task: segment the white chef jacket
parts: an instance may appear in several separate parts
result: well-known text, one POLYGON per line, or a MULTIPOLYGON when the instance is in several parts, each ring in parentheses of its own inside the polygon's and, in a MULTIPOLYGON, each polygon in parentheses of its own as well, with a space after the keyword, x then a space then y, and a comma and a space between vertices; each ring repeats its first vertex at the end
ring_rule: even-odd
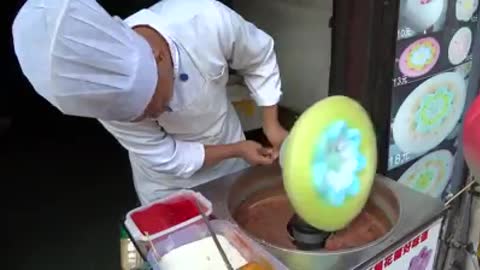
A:
POLYGON ((228 159, 211 168, 202 168, 205 155, 204 145, 214 145, 235 143, 245 139, 238 116, 227 98, 226 87, 229 66, 243 75, 252 97, 259 106, 269 106, 277 104, 281 95, 281 83, 274 48, 273 39, 224 5, 214 0, 164 0, 147 9, 141 10, 124 21, 130 26, 149 25, 163 35, 169 42, 174 62, 175 76, 173 97, 170 106, 171 110, 164 113, 156 119, 148 119, 133 123, 110 121, 100 121, 105 127, 129 152, 135 187, 140 200, 144 204, 162 197, 179 188, 190 188, 245 168, 249 165, 242 159, 228 159))

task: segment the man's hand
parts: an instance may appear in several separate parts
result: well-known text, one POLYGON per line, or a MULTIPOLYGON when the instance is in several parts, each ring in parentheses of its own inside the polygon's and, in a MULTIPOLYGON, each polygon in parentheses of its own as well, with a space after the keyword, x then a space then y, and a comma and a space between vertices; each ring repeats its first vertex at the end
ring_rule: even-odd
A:
POLYGON ((240 152, 240 156, 250 164, 253 165, 267 165, 272 164, 278 155, 275 155, 273 149, 264 147, 260 144, 256 142, 252 141, 244 141, 237 144, 240 152))

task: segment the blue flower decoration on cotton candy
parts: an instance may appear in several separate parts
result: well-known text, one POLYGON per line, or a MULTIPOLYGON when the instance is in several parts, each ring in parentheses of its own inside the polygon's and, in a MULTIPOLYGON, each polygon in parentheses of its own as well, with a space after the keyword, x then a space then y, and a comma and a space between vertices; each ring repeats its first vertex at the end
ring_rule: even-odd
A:
POLYGON ((313 180, 314 186, 319 195, 329 203, 334 206, 340 207, 347 198, 357 195, 360 191, 360 180, 358 175, 366 166, 366 159, 360 152, 361 137, 359 129, 349 128, 345 121, 336 121, 329 126, 324 134, 320 138, 314 153, 313 168, 313 180))

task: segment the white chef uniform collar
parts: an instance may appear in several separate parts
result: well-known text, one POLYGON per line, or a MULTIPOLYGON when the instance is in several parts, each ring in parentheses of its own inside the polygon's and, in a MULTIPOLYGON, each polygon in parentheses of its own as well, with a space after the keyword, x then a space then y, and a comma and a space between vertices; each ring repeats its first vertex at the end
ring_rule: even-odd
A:
POLYGON ((151 99, 156 88, 158 74, 153 52, 146 40, 136 33, 117 18, 112 18, 95 0, 28 0, 18 14, 13 25, 14 48, 24 74, 32 84, 36 91, 65 114, 110 120, 129 121, 141 115, 151 99))

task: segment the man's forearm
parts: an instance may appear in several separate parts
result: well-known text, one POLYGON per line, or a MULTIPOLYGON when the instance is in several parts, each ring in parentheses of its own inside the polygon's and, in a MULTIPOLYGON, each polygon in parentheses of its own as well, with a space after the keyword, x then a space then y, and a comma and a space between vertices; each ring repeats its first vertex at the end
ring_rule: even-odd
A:
POLYGON ((203 167, 210 167, 215 165, 226 159, 241 157, 241 149, 238 143, 233 144, 215 145, 204 145, 205 151, 205 157, 203 167))
POLYGON ((270 127, 275 127, 279 125, 278 116, 278 108, 277 104, 272 106, 261 107, 263 108, 263 127, 264 129, 268 129, 270 127))

